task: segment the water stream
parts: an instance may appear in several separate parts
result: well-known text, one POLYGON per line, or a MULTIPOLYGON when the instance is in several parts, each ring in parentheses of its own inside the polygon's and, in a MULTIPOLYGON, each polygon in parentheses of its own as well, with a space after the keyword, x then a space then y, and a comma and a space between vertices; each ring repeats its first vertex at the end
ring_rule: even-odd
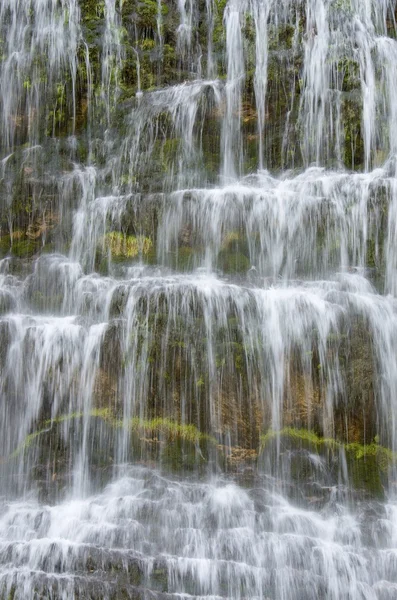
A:
POLYGON ((397 1, 387 0, 1 0, 0 17, 0 600, 194 599, 199 600, 394 600, 397 594, 397 1))

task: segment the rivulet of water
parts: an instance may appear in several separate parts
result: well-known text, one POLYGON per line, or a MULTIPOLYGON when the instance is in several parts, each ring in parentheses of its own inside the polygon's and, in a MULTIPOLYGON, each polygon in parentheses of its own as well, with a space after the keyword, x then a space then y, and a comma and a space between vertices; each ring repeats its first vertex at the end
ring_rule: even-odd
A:
POLYGON ((0 16, 0 600, 74 599, 389 600, 397 597, 396 429, 397 425, 397 108, 396 0, 60 0, 2 0, 0 16))

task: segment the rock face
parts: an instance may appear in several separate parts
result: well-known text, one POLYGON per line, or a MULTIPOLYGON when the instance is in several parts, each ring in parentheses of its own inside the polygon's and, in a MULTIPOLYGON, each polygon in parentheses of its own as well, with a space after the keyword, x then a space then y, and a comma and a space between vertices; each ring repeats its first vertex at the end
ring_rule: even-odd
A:
POLYGON ((90 422, 92 411, 109 411, 111 423, 124 423, 113 431, 112 461, 131 459, 131 420, 169 420, 177 426, 191 426, 217 442, 221 466, 236 464, 236 456, 257 456, 262 433, 287 427, 311 431, 342 444, 378 442, 394 452, 394 351, 396 326, 393 299, 379 294, 394 291, 394 227, 396 194, 394 175, 394 3, 388 1, 369 12, 355 2, 304 2, 218 1, 194 2, 69 0, 44 7, 32 0, 30 11, 9 0, 0 15, 5 50, 1 65, 3 153, 1 185, 1 312, 4 332, 2 410, 7 429, 20 433, 3 436, 2 451, 5 473, 9 473, 11 455, 26 485, 26 461, 19 449, 48 423, 61 421, 65 451, 73 438, 80 440, 70 456, 81 453, 91 434, 101 446, 102 430, 90 422))
POLYGON ((397 52, 397 0, 1 0, 0 15, 0 487, 9 511, 0 525, 0 599, 39 598, 182 598, 381 600, 395 597, 397 576, 391 555, 395 509, 385 504, 395 493, 397 394, 397 52), (59 531, 53 522, 69 509, 84 532, 76 539, 70 514, 59 531), (36 540, 63 538, 72 545, 47 547, 36 540), (235 481, 212 486, 207 479, 220 476, 235 481), (20 508, 31 497, 38 497, 38 509, 20 508), (106 520, 110 538, 98 527, 97 514, 106 520))

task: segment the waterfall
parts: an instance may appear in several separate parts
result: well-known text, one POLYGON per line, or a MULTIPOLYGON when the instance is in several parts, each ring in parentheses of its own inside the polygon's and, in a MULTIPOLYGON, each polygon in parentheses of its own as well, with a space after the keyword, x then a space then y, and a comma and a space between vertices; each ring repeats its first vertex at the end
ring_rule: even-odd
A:
POLYGON ((397 598, 397 0, 3 0, 0 6, 0 354, 0 599, 285 600, 389 600, 397 598))

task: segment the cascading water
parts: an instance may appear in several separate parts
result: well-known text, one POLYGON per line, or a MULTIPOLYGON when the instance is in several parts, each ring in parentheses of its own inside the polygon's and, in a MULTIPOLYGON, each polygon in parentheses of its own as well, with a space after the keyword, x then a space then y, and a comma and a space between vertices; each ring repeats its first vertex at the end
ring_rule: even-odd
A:
POLYGON ((0 7, 0 332, 0 599, 132 599, 391 600, 397 598, 397 109, 397 1, 388 0, 2 0, 0 7))

